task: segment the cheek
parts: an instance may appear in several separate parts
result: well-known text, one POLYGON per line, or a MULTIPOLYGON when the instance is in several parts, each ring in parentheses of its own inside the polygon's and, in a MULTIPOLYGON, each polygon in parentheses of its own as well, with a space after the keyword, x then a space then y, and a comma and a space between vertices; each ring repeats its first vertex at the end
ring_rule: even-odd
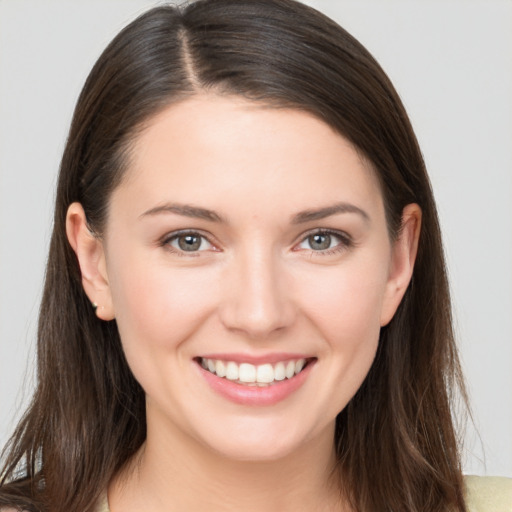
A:
POLYGON ((368 374, 375 357, 379 342, 380 328, 380 314, 383 287, 381 279, 369 279, 368 274, 362 275, 352 273, 348 276, 344 276, 326 283, 322 293, 318 288, 311 298, 311 304, 315 304, 314 310, 310 309, 310 319, 320 333, 323 344, 320 356, 322 367, 322 377, 318 394, 328 397, 323 414, 327 418, 335 418, 347 405, 357 392, 368 374))
POLYGON ((301 294, 303 298, 303 310, 308 311, 308 315, 332 344, 341 344, 346 346, 363 344, 368 337, 375 339, 380 331, 380 319, 384 295, 386 287, 386 274, 381 265, 357 265, 342 267, 321 274, 317 274, 304 281, 301 294))
POLYGON ((169 402, 172 407, 176 406, 176 398, 172 390, 180 390, 186 394, 192 393, 193 389, 187 389, 188 384, 177 377, 183 368, 190 364, 191 351, 194 345, 189 343, 199 325, 207 320, 212 310, 212 304, 216 298, 204 293, 205 289, 216 289, 208 283, 208 277, 199 273, 177 271, 154 264, 140 265, 134 260, 131 264, 117 267, 117 272, 111 283, 117 323, 123 349, 128 364, 135 378, 144 389, 148 397, 156 398, 157 402, 169 402))
POLYGON ((212 294, 205 294, 206 289, 215 290, 216 288, 210 284, 211 276, 204 272, 192 272, 188 269, 173 269, 154 263, 141 264, 135 259, 122 265, 118 265, 113 278, 110 283, 118 328, 128 358, 131 352, 146 350, 152 351, 161 348, 177 346, 191 335, 199 324, 208 316, 214 306, 215 298, 212 294))

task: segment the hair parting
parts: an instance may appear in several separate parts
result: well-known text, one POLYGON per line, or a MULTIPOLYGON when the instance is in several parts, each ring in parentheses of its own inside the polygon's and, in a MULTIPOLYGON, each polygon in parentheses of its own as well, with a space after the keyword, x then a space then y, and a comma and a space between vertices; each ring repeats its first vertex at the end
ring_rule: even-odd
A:
POLYGON ((353 144, 379 177, 391 237, 400 230, 404 206, 417 202, 422 209, 422 232, 412 281, 394 318, 382 331, 374 364, 359 391, 337 418, 335 440, 338 459, 336 470, 341 490, 357 511, 431 512, 466 511, 458 442, 452 419, 454 400, 466 398, 453 332, 449 291, 436 208, 421 152, 401 100, 384 72, 365 48, 336 23, 311 8, 291 0, 198 0, 183 8, 163 5, 150 10, 124 28, 103 52, 91 72, 78 99, 60 168, 53 230, 38 325, 37 386, 32 401, 5 450, 0 485, 0 503, 32 512, 94 511, 99 497, 115 474, 131 460, 146 438, 144 393, 127 366, 115 321, 99 322, 82 287, 79 265, 66 237, 65 222, 68 206, 75 201, 82 203, 91 231, 101 237, 109 212, 109 197, 125 176, 134 142, 146 123, 166 107, 199 93, 240 96, 272 108, 301 109, 324 121, 353 144))

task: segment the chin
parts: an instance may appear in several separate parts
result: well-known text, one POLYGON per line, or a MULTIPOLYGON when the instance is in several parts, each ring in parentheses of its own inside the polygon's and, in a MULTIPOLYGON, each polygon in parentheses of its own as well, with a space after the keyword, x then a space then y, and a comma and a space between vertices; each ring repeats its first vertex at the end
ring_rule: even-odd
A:
MULTIPOLYGON (((244 418, 235 425, 211 430, 203 438, 203 442, 215 453, 227 459, 235 461, 258 462, 270 462, 288 458, 301 451, 310 443, 315 436, 306 429, 304 424, 299 422, 276 425, 276 421, 268 421, 268 419, 254 418, 244 418)), ((330 438, 333 439, 333 430, 330 438)))
POLYGON ((273 462, 287 458, 293 455, 297 447, 293 444, 289 442, 282 443, 281 441, 267 440, 258 442, 257 441, 244 441, 236 442, 231 441, 221 444, 217 442, 215 446, 210 445, 215 451, 219 455, 228 460, 243 462, 251 462, 258 463, 273 462))

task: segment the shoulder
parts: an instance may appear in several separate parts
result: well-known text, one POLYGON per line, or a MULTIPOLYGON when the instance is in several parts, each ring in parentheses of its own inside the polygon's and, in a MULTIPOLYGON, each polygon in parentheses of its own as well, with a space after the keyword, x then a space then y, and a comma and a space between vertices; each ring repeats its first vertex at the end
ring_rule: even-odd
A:
POLYGON ((491 477, 465 476, 466 497, 468 508, 468 512, 512 512, 512 479, 504 477, 491 477))
POLYGON ((98 507, 95 512, 110 512, 108 501, 107 494, 108 493, 104 492, 99 501, 98 507))

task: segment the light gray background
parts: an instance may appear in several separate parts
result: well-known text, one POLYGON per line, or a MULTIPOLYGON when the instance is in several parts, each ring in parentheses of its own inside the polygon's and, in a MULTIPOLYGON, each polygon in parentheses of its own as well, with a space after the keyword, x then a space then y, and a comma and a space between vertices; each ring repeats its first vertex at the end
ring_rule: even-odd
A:
MULTIPOLYGON (((476 424, 481 440, 471 427, 467 435, 466 472, 512 476, 512 30, 512 2, 505 0, 346 0, 310 0, 311 4, 335 18, 372 52, 393 80, 410 114, 429 168, 441 215, 452 286, 459 342, 472 400, 476 424)), ((54 182, 74 103, 91 66, 111 38, 133 17, 158 2, 141 0, 0 0, 0 444, 4 444, 29 396, 32 384, 37 313, 50 229, 54 182)))

